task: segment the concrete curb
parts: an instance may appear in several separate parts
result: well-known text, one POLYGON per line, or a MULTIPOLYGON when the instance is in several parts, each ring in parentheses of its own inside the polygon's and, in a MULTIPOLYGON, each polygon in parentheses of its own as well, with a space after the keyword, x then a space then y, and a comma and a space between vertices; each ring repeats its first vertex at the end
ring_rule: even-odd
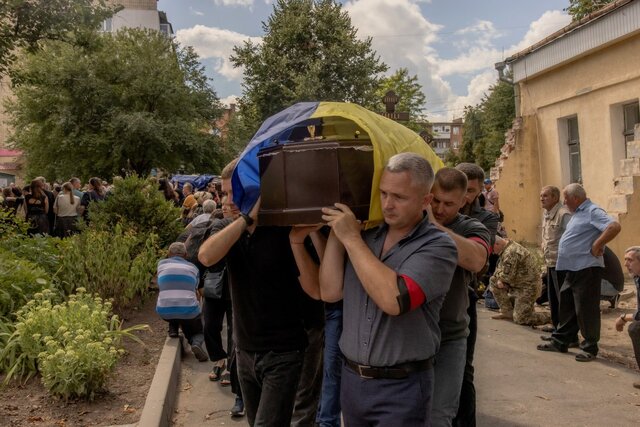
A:
POLYGON ((137 424, 138 427, 167 427, 171 426, 181 364, 182 338, 178 339, 168 337, 165 342, 145 403, 139 422, 137 424))

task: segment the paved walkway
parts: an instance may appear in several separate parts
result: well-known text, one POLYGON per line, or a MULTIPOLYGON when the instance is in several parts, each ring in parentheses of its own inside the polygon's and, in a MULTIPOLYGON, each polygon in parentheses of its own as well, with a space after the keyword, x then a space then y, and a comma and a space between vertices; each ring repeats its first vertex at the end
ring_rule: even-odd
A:
MULTIPOLYGON (((588 363, 579 363, 574 360, 575 349, 568 354, 547 353, 538 351, 534 348, 540 341, 538 331, 508 322, 491 320, 489 311, 481 309, 479 315, 479 326, 480 330, 476 352, 478 426, 633 426, 640 425, 640 391, 633 388, 631 383, 640 379, 638 373, 616 364, 601 359, 588 363)), ((229 411, 235 399, 230 390, 208 380, 207 376, 211 363, 199 363, 189 353, 183 360, 180 386, 173 425, 182 427, 203 426, 247 426, 246 418, 235 419, 229 418, 229 411)))

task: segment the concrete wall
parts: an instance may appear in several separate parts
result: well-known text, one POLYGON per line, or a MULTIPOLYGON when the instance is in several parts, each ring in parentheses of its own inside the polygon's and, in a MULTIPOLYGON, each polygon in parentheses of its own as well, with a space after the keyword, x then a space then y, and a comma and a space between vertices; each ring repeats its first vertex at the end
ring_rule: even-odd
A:
POLYGON ((112 31, 117 31, 126 28, 146 28, 156 30, 160 29, 159 13, 156 10, 124 9, 115 15, 112 20, 112 31))
POLYGON ((640 210, 640 176, 636 175, 631 177, 633 181, 634 193, 627 196, 627 213, 618 215, 618 220, 622 227, 621 233, 608 245, 622 261, 625 249, 631 246, 640 245, 640 220, 639 216, 640 210))
MULTIPOLYGON (((606 209, 614 192, 614 181, 620 173, 620 160, 625 157, 622 105, 640 100, 640 34, 635 34, 623 40, 534 78, 519 83, 520 112, 524 120, 524 127, 513 152, 504 161, 497 186, 501 197, 501 207, 505 214, 505 229, 515 239, 538 239, 541 214, 538 198, 540 188, 545 185, 554 185, 561 188, 570 182, 566 118, 577 117, 580 137, 581 164, 583 185, 592 201, 606 209), (532 201, 537 205, 535 210, 532 201)), ((624 231, 611 245, 619 256, 626 246, 640 243, 640 186, 636 186, 636 192, 630 196, 628 213, 619 216, 624 231)))
POLYGON ((536 141, 537 129, 535 116, 527 116, 522 118, 520 130, 516 131, 513 148, 506 159, 499 161, 502 165, 499 169, 499 177, 496 182, 495 186, 500 195, 500 207, 505 217, 503 223, 509 238, 519 241, 539 242, 540 238, 539 228, 542 214, 538 195, 541 187, 538 151, 536 141))
POLYGON ((622 104, 637 101, 640 97, 640 33, 618 43, 526 82, 520 84, 522 116, 537 115, 541 180, 544 185, 554 185, 562 187, 569 183, 568 147, 566 139, 566 118, 577 116, 579 128, 583 184, 590 198, 599 205, 606 207, 608 198, 612 191, 614 177, 618 175, 620 161, 624 156, 624 138, 622 134, 622 104))

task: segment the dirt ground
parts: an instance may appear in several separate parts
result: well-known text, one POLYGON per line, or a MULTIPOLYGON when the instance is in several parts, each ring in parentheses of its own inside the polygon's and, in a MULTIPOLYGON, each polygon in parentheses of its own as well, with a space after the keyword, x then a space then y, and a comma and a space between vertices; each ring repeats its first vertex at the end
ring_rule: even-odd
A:
POLYGON ((93 402, 81 400, 70 401, 66 403, 50 396, 41 384, 39 377, 33 378, 25 385, 11 384, 0 391, 0 426, 58 426, 104 426, 130 424, 138 421, 146 398, 167 333, 166 323, 160 319, 155 312, 155 305, 157 294, 153 293, 140 309, 131 310, 123 315, 125 322, 124 327, 140 324, 149 324, 150 330, 136 333, 146 346, 124 339, 124 346, 127 352, 120 360, 107 386, 107 392, 97 395, 93 402))

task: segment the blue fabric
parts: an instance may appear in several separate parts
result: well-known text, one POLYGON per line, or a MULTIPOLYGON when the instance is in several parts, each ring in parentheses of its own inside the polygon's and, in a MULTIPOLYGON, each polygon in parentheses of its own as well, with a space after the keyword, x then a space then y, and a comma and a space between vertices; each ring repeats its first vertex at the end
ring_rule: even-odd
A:
POLYGON ((604 210, 587 199, 578 207, 572 216, 559 242, 558 255, 556 270, 565 271, 577 271, 591 267, 604 267, 604 262, 603 257, 596 257, 591 254, 591 249, 592 245, 612 221, 614 220, 608 216, 604 210))
POLYGON ((156 307, 156 311, 162 318, 166 320, 171 319, 190 319, 195 317, 200 314, 200 308, 197 306, 171 306, 169 307, 156 307))
POLYGON ((338 345, 340 336, 342 332, 342 318, 343 312, 342 301, 338 303, 330 304, 325 304, 325 339, 323 367, 323 379, 320 400, 316 418, 316 423, 321 427, 340 427, 341 423, 340 386, 341 381, 342 355, 338 345))
POLYGON ((216 176, 212 175, 174 175, 171 179, 172 183, 178 183, 178 189, 182 191, 184 184, 188 182, 192 184, 194 188, 194 191, 200 191, 205 189, 209 183, 216 176))
POLYGON ((243 213, 248 214, 260 195, 260 184, 259 165, 257 155, 259 150, 270 143, 275 139, 288 136, 285 132, 290 130, 293 126, 310 118, 317 108, 319 102, 302 102, 294 105, 265 120, 240 156, 239 160, 232 177, 233 201, 243 213))

